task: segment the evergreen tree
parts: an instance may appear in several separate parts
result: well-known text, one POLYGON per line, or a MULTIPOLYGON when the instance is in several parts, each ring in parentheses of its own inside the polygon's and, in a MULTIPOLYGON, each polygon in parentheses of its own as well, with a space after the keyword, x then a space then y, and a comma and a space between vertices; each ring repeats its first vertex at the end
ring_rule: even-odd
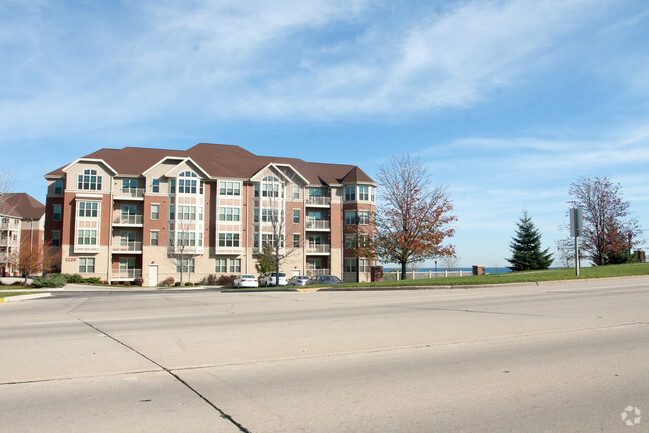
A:
POLYGON ((552 255, 549 251, 549 249, 541 250, 541 236, 525 210, 517 225, 518 226, 515 237, 513 237, 510 246, 512 253, 512 257, 506 260, 512 265, 508 267, 513 271, 518 271, 544 269, 548 268, 552 262, 552 255))

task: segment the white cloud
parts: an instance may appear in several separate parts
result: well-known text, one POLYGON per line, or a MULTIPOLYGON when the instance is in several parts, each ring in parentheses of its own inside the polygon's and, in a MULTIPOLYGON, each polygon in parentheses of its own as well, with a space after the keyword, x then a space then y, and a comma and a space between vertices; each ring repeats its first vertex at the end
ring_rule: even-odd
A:
POLYGON ((229 1, 159 2, 137 3, 112 10, 105 4, 86 4, 69 11, 42 1, 38 7, 22 8, 16 18, 2 20, 0 24, 21 23, 2 37, 2 55, 13 49, 10 63, 0 77, 5 82, 0 103, 0 128, 5 136, 30 130, 35 136, 59 128, 75 130, 84 124, 90 128, 130 124, 190 112, 195 117, 223 119, 238 117, 286 119, 335 119, 371 116, 406 116, 410 113, 475 104, 487 98, 495 89, 522 81, 539 59, 548 59, 565 38, 576 33, 598 14, 605 14, 606 1, 558 1, 523 0, 450 3, 446 10, 437 10, 424 3, 414 7, 414 12, 400 15, 401 23, 389 18, 390 5, 365 1, 229 1), (29 114, 36 112, 47 113, 37 121, 29 114), (22 35, 20 42, 8 38, 14 32, 22 35))

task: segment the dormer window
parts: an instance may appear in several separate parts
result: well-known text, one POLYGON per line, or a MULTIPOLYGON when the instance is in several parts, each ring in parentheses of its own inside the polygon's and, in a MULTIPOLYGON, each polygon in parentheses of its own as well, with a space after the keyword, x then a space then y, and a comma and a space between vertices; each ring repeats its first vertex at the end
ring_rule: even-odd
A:
POLYGON ((102 176, 98 175, 96 170, 90 169, 86 169, 83 173, 78 175, 78 190, 101 190, 101 184, 102 176))

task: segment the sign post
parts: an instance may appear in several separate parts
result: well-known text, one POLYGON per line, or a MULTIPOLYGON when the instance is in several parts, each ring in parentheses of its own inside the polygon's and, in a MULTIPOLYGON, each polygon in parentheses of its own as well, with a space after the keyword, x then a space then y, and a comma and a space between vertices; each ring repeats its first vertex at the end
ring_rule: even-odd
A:
POLYGON ((579 258, 579 243, 578 238, 582 235, 583 229, 583 213, 581 208, 570 208, 570 223, 571 237, 575 237, 575 258, 576 276, 579 276, 580 261, 579 258))

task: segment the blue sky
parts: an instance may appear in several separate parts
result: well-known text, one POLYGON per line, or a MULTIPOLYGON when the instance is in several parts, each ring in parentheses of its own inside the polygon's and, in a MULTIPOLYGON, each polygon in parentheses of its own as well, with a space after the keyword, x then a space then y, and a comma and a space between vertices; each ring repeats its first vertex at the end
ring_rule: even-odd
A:
POLYGON ((394 154, 418 154, 439 181, 446 184, 455 204, 456 235, 453 239, 461 265, 505 266, 517 220, 525 208, 543 234, 544 247, 555 248, 555 241, 567 236, 558 226, 567 222, 568 187, 581 176, 607 176, 620 184, 643 228, 649 227, 649 6, 645 0, 346 1, 240 1, 96 1, 0 0, 0 172, 12 171, 15 178, 14 190, 45 200, 44 174, 99 148, 133 146, 185 149, 199 142, 235 144, 257 154, 296 157, 315 162, 355 164, 371 175, 394 154))

